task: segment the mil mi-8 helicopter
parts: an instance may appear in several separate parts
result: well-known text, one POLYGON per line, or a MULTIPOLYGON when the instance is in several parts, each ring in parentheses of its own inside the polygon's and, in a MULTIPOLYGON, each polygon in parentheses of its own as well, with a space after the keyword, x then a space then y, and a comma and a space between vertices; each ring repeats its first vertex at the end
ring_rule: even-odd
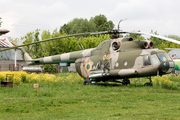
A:
POLYGON ((88 84, 95 83, 101 81, 106 82, 104 81, 119 82, 125 85, 130 84, 129 78, 138 77, 149 77, 150 82, 144 84, 152 86, 151 76, 162 75, 170 73, 175 69, 175 63, 164 50, 154 49, 153 46, 153 42, 148 40, 137 40, 135 41, 131 38, 119 38, 119 34, 127 34, 127 33, 148 35, 179 44, 180 44, 180 41, 156 35, 146 33, 138 32, 132 32, 122 31, 118 29, 118 30, 105 31, 101 32, 87 33, 82 33, 63 36, 45 40, 27 44, 11 47, 6 49, 0 50, 0 52, 11 49, 17 49, 17 48, 33 44, 49 41, 64 38, 76 36, 89 35, 106 34, 110 34, 111 36, 109 39, 102 42, 95 48, 72 52, 51 56, 36 59, 32 59, 24 49, 21 49, 23 53, 24 58, 28 65, 51 64, 55 64, 64 63, 67 67, 71 63, 75 63, 76 70, 79 75, 85 79, 84 84, 88 84), (117 81, 117 79, 122 79, 122 81, 117 81))

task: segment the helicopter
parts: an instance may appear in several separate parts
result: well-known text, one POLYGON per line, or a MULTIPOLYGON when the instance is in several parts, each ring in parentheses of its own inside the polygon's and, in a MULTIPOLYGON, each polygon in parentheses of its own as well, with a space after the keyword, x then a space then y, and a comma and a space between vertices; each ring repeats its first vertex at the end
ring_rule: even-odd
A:
POLYGON ((24 58, 28 65, 51 64, 58 64, 62 63, 66 66, 70 66, 71 63, 75 63, 75 67, 77 72, 81 77, 85 79, 83 84, 89 84, 96 83, 101 81, 106 82, 118 82, 124 85, 130 84, 129 78, 140 77, 148 77, 149 82, 143 85, 152 86, 153 84, 150 76, 155 76, 157 75, 162 76, 162 75, 171 73, 175 68, 175 63, 169 55, 163 50, 157 48, 153 48, 153 42, 149 40, 133 40, 133 38, 120 38, 119 35, 122 34, 129 34, 127 33, 136 34, 149 35, 158 38, 169 41, 175 43, 180 44, 180 41, 160 36, 147 33, 139 32, 133 32, 123 31, 118 29, 107 31, 98 32, 84 33, 75 34, 64 36, 53 38, 27 44, 21 45, 0 50, 0 52, 7 50, 20 48, 23 54, 24 58), (111 37, 107 40, 105 40, 98 45, 98 46, 94 48, 77 51, 61 54, 34 59, 32 59, 26 51, 21 47, 39 43, 44 42, 70 37, 88 35, 97 35, 100 34, 110 34, 111 37), (122 81, 117 80, 122 78, 122 81))

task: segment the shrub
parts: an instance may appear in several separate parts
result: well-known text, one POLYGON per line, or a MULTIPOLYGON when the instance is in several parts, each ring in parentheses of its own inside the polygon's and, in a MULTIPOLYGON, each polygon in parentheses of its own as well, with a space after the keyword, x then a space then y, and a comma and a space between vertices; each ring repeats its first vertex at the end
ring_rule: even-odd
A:
POLYGON ((39 74, 33 73, 29 74, 23 71, 17 71, 9 72, 11 71, 8 71, 4 72, 0 72, 0 81, 4 81, 6 78, 6 74, 12 74, 14 75, 13 80, 13 82, 18 84, 25 83, 49 83, 47 82, 52 83, 56 83, 58 82, 62 84, 66 84, 81 83, 83 82, 83 77, 82 79, 79 75, 75 74, 69 74, 65 76, 58 76, 60 77, 53 75, 55 74, 39 74))
POLYGON ((159 77, 157 76, 152 79, 153 83, 153 85, 159 86, 163 88, 170 89, 177 89, 178 86, 177 85, 179 84, 172 81, 168 78, 170 76, 165 76, 159 77))

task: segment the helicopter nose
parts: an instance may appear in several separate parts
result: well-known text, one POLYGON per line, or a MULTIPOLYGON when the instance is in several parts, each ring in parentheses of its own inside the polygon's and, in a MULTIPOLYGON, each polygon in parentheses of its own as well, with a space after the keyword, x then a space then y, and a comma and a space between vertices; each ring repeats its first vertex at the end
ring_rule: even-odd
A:
POLYGON ((160 68, 161 72, 166 73, 170 73, 174 70, 175 66, 175 63, 172 61, 168 62, 165 62, 160 65, 160 68))

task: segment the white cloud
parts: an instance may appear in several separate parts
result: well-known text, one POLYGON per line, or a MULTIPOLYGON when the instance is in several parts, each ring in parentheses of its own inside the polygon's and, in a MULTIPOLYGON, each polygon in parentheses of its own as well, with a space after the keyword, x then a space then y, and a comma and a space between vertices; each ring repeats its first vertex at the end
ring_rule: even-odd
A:
POLYGON ((125 3, 121 3, 119 2, 116 7, 112 13, 114 14, 110 16, 113 16, 116 22, 114 23, 118 23, 119 20, 118 19, 115 15, 119 15, 120 18, 127 18, 129 19, 121 24, 123 29, 128 29, 139 30, 147 32, 151 30, 151 29, 157 31, 162 34, 177 34, 180 32, 176 31, 180 28, 176 27, 180 25, 179 21, 180 17, 178 11, 179 13, 180 9, 178 6, 180 3, 180 1, 175 1, 177 0, 172 1, 162 0, 139 0, 137 1, 133 0, 129 0, 129 1, 125 3))
POLYGON ((162 35, 174 34, 179 35, 180 27, 179 29, 180 24, 179 20, 180 18, 179 13, 180 9, 179 5, 180 1, 176 0, 126 0, 93 0, 89 1, 79 0, 73 1, 75 0, 32 0, 28 1, 20 0, 0 0, 0 16, 3 22, 2 27, 6 28, 12 31, 6 35, 16 37, 24 36, 28 32, 33 31, 38 28, 39 29, 53 30, 59 27, 68 22, 74 18, 85 18, 90 19, 90 17, 94 17, 95 15, 104 14, 108 19, 113 21, 117 25, 120 19, 128 18, 127 20, 121 23, 121 29, 126 30, 140 30, 144 32, 150 32, 150 30, 156 31, 162 35))

